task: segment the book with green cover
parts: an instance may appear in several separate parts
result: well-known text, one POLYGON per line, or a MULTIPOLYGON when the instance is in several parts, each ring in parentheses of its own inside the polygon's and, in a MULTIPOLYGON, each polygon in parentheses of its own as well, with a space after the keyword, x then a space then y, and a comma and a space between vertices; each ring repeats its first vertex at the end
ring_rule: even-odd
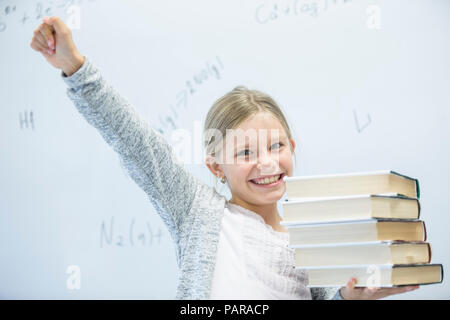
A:
POLYGON ((321 197, 344 196, 367 194, 376 194, 397 193, 404 196, 412 198, 420 198, 420 192, 418 180, 396 172, 391 170, 383 170, 379 171, 340 174, 318 175, 307 176, 283 177, 283 179, 286 183, 286 195, 288 200, 295 198, 312 198, 321 197))

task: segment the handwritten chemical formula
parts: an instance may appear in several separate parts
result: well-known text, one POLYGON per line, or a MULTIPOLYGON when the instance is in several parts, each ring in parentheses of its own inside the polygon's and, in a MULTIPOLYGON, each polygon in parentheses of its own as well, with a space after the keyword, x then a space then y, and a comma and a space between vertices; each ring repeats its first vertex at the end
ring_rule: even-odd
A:
POLYGON ((4 1, 0 2, 0 34, 7 31, 10 27, 22 26, 31 23, 40 22, 44 16, 61 15, 67 11, 71 6, 81 6, 83 3, 96 1, 94 0, 52 0, 48 1, 40 1, 32 4, 28 1, 4 1))
POLYGON ((100 229, 100 248, 109 247, 149 247, 161 244, 161 240, 164 235, 160 228, 156 228, 151 226, 150 222, 147 221, 139 223, 134 217, 128 224, 123 224, 115 223, 113 215, 109 221, 102 221, 100 229))
POLYGON ((275 1, 271 0, 258 5, 255 11, 255 21, 260 24, 265 24, 288 17, 299 17, 303 15, 307 15, 316 18, 322 13, 326 12, 334 6, 345 4, 352 1, 350 0, 289 0, 275 1))
POLYGON ((27 111, 26 109, 24 112, 20 112, 19 115, 19 122, 20 128, 21 130, 30 129, 34 131, 35 127, 34 113, 33 110, 27 111))
POLYGON ((163 135, 179 128, 183 120, 179 110, 187 111, 189 107, 189 99, 203 86, 212 79, 220 80, 222 77, 222 73, 224 66, 219 56, 216 56, 214 62, 206 62, 205 67, 201 69, 198 73, 192 76, 192 78, 185 81, 185 87, 177 93, 173 103, 169 105, 168 112, 159 115, 159 124, 154 127, 163 135))

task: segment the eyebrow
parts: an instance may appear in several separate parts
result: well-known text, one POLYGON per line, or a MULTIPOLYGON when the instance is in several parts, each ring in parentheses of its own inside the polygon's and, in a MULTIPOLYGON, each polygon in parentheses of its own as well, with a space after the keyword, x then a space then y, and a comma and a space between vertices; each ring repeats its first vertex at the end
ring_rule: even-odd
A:
MULTIPOLYGON (((246 148, 248 147, 250 143, 246 142, 248 143, 245 143, 245 145, 236 145, 235 147, 235 151, 237 151, 237 150, 242 148, 246 148)), ((279 139, 275 139, 273 140, 274 142, 277 141, 282 141, 288 138, 287 137, 287 136, 283 134, 284 135, 279 136, 279 139)))

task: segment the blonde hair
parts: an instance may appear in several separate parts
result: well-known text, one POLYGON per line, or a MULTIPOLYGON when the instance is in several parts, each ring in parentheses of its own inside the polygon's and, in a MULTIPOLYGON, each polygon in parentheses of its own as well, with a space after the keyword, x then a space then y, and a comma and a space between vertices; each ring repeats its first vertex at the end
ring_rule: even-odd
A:
MULTIPOLYGON (((275 118, 279 120, 285 131, 288 139, 292 139, 292 132, 284 115, 281 109, 272 97, 260 91, 247 89, 245 86, 238 86, 217 100, 212 106, 208 112, 204 126, 204 133, 209 132, 212 130, 217 130, 221 133, 221 137, 226 138, 226 129, 235 129, 243 122, 250 117, 260 112, 270 112, 275 118)), ((221 140, 215 140, 213 136, 209 136, 205 135, 204 146, 207 155, 214 157, 216 156, 215 151, 218 144, 221 143, 221 140)))

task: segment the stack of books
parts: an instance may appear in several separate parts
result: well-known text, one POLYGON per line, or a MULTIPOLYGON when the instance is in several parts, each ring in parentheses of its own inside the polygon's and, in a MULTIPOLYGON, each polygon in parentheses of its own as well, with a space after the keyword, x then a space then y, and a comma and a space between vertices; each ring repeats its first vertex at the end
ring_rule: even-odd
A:
POLYGON ((376 171, 371 172, 314 176, 285 177, 287 200, 282 204, 284 217, 281 223, 288 230, 290 247, 295 249, 296 268, 307 270, 309 277, 309 287, 318 287, 345 286, 352 277, 357 279, 357 286, 364 287, 368 286, 387 287, 441 283, 443 279, 443 264, 431 264, 431 245, 426 241, 427 235, 424 221, 420 220, 421 209, 419 200, 420 193, 418 180, 392 171, 376 171))

